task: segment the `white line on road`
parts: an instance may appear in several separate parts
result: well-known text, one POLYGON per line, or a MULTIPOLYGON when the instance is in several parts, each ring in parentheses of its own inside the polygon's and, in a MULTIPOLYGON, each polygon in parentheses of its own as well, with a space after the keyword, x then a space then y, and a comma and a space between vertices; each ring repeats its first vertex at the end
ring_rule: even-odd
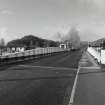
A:
POLYGON ((76 76, 72 90, 70 99, 69 104, 69 105, 73 105, 75 93, 77 84, 78 77, 80 69, 80 67, 79 65, 76 76))
POLYGON ((93 67, 95 66, 92 66, 88 67, 81 67, 81 69, 101 69, 101 68, 97 66, 93 67))

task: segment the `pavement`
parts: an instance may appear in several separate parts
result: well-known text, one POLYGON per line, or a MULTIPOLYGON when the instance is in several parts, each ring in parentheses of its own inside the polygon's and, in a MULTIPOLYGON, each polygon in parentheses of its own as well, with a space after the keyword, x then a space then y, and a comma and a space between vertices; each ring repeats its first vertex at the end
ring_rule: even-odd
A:
POLYGON ((76 87, 74 101, 73 100, 73 105, 105 105, 105 70, 100 68, 100 67, 94 60, 91 55, 87 52, 86 53, 81 60, 80 65, 81 66, 80 69, 79 73, 78 80, 76 87))
POLYGON ((0 67, 0 105, 68 105, 69 103, 70 98, 74 82, 78 67, 78 63, 81 57, 81 51, 77 51, 73 52, 69 52, 57 54, 50 56, 32 60, 19 63, 10 65, 7 65, 0 67))

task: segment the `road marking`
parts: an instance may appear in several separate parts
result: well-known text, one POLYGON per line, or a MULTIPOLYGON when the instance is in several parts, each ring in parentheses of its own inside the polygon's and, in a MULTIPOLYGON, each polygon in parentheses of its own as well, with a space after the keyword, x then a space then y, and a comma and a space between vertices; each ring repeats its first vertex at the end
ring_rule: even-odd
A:
POLYGON ((60 70, 58 69, 65 70, 69 70, 70 72, 70 69, 73 70, 77 71, 77 69, 71 68, 60 67, 56 67, 44 66, 38 66, 26 65, 18 65, 19 68, 19 66, 22 67, 27 67, 40 68, 51 69, 58 70, 56 69, 60 70))
POLYGON ((88 67, 79 67, 81 66, 80 63, 82 62, 79 62, 79 66, 77 72, 74 82, 72 90, 70 99, 69 104, 69 105, 73 105, 75 93, 76 91, 77 83, 80 70, 82 68, 89 69, 87 68, 91 69, 90 68, 94 69, 92 68, 96 69, 100 69, 100 68, 96 63, 96 61, 95 63, 93 59, 88 53, 84 53, 82 56, 81 60, 80 61, 85 58, 83 58, 85 54, 86 55, 87 55, 89 60, 91 60, 91 62, 92 62, 94 66, 88 67))
POLYGON ((102 69, 98 66, 90 66, 88 67, 81 67, 81 69, 102 69))
POLYGON ((70 99, 69 104, 69 105, 73 105, 75 93, 77 84, 78 77, 80 69, 80 67, 79 65, 76 76, 72 90, 70 99))
POLYGON ((81 58, 79 62, 79 66, 78 67, 76 76, 74 82, 72 90, 70 99, 69 104, 69 105, 73 105, 75 93, 76 91, 77 84, 79 72, 81 68, 80 65, 81 67, 81 62, 80 62, 84 57, 86 54, 87 53, 83 53, 81 58))

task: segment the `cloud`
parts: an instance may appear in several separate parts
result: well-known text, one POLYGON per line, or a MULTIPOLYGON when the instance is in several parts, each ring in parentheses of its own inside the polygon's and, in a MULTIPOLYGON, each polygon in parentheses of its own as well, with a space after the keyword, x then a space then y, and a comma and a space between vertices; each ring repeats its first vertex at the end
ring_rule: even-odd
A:
POLYGON ((98 6, 99 8, 103 8, 105 5, 105 1, 103 0, 93 0, 93 1, 97 7, 98 6))
POLYGON ((4 15, 12 15, 14 13, 12 11, 8 10, 1 10, 0 13, 4 15))

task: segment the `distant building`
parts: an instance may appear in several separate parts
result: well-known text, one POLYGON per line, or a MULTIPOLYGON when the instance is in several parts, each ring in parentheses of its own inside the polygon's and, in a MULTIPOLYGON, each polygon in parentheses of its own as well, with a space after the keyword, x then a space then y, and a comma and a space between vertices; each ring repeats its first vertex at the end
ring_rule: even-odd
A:
POLYGON ((65 42, 61 42, 59 46, 60 48, 67 49, 71 49, 71 43, 68 41, 63 41, 65 42))
POLYGON ((67 45, 63 43, 61 43, 60 46, 60 48, 66 49, 67 47, 67 45))
POLYGON ((10 53, 17 52, 21 52, 25 51, 26 47, 22 45, 14 45, 12 46, 7 46, 7 52, 10 53))
POLYGON ((23 47, 17 47, 16 50, 16 52, 21 52, 25 51, 25 48, 23 47))

